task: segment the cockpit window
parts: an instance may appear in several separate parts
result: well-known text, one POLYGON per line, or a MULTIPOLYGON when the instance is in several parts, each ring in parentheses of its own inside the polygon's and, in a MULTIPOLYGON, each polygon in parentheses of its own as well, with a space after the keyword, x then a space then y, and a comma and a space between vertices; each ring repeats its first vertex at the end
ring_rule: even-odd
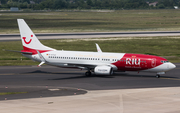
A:
POLYGON ((170 61, 161 61, 162 63, 166 63, 170 61))

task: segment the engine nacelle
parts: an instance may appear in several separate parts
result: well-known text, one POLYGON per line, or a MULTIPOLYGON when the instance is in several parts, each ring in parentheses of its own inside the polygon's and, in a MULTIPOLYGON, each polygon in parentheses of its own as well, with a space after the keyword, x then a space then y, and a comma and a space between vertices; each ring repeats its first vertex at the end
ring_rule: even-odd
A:
POLYGON ((112 75, 113 73, 113 68, 109 66, 98 66, 94 68, 94 71, 96 75, 112 75))

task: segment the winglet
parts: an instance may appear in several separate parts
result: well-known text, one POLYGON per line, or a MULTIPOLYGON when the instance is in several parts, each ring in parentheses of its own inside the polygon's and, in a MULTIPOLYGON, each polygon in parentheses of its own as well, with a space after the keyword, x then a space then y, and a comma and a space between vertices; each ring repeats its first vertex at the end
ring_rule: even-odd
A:
POLYGON ((98 44, 96 42, 95 45, 96 43, 97 52, 102 53, 102 51, 98 44))
POLYGON ((38 54, 41 61, 41 62, 38 66, 38 67, 42 67, 40 66, 46 62, 46 61, 44 57, 42 55, 38 50, 36 50, 38 54))

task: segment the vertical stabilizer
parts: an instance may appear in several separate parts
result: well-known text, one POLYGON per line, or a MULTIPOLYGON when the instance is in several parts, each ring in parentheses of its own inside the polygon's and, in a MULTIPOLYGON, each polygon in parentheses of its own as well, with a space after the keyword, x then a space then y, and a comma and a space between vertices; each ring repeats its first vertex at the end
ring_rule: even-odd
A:
POLYGON ((24 20, 25 19, 17 19, 18 24, 21 37, 22 43, 24 50, 41 50, 46 51, 55 50, 55 49, 45 46, 41 43, 29 27, 24 20))

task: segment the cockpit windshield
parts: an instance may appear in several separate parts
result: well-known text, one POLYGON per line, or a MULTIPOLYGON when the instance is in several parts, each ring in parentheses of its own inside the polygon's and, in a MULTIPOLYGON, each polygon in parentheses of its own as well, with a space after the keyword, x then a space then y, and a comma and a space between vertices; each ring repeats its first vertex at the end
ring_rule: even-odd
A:
POLYGON ((160 61, 163 63, 168 63, 170 61, 160 61))

